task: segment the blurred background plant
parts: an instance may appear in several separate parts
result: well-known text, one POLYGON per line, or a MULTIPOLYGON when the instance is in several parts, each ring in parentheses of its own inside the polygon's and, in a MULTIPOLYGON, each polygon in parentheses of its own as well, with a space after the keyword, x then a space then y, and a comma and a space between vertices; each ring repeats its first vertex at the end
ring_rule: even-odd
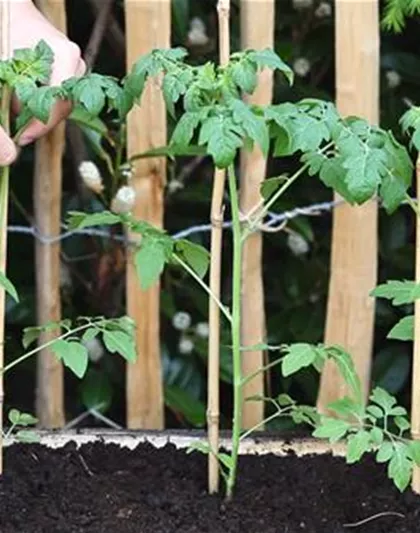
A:
MULTIPOLYGON (((329 268, 331 213, 297 218, 289 223, 290 231, 264 235, 264 269, 269 343, 320 342, 323 336, 329 268)), ((166 270, 162 282, 161 300, 162 320, 161 345, 168 427, 199 427, 205 425, 206 369, 208 327, 206 297, 190 279, 174 270, 166 270)), ((334 100, 334 23, 333 2, 326 0, 276 0, 275 50, 295 70, 296 83, 291 89, 279 77, 276 81, 274 99, 276 103, 310 97, 334 100)), ((130 169, 124 162, 124 126, 115 122, 106 125, 99 121, 95 130, 82 126, 69 123, 64 168, 63 214, 70 210, 100 211, 112 202, 113 209, 124 209, 134 200, 129 185, 130 169), (104 135, 115 151, 120 182, 113 186, 103 142, 104 135)), ((74 317, 83 314, 118 316, 124 312, 124 279, 125 257, 123 244, 110 235, 106 238, 78 236, 64 240, 62 244, 61 284, 64 316, 74 317)), ((420 57, 416 54, 420 19, 409 19, 403 34, 382 32, 381 69, 381 126, 392 129, 398 138, 402 138, 398 120, 411 101, 415 105, 420 83, 420 57)), ((125 400, 123 363, 109 356, 100 341, 94 340, 88 345, 92 365, 81 385, 66 375, 66 410, 68 421, 88 410, 96 416, 83 418, 82 424, 101 424, 108 419, 124 426, 125 400)), ((165 199, 166 229, 174 233, 191 226, 209 222, 212 170, 211 162, 201 156, 170 161, 165 199)), ((92 51, 90 36, 102 0, 68 1, 69 34, 92 59, 96 71, 116 76, 124 76, 124 23, 123 2, 114 1, 101 48, 92 51)), ((406 309, 397 309, 379 299, 377 303, 375 354, 372 384, 382 386, 407 406, 409 400, 410 346, 405 343, 386 341, 386 333, 406 309)), ((34 293, 34 251, 32 237, 11 232, 9 268, 21 296, 19 304, 9 300, 7 306, 7 327, 8 359, 21 353, 19 338, 22 328, 36 323, 34 293)), ((217 37, 216 0, 173 0, 173 46, 186 46, 193 64, 217 59, 217 37)), ((390 217, 380 212, 380 279, 413 279, 414 249, 414 220, 408 209, 402 208, 390 217)), ((32 221, 32 171, 34 148, 25 150, 12 172, 11 224, 30 225, 32 221)), ((318 376, 311 370, 286 379, 273 370, 267 384, 269 394, 290 393, 300 402, 314 404, 317 395, 318 376)), ((32 386, 22 387, 22 383, 34 384, 34 362, 29 360, 7 382, 7 403, 24 411, 33 407, 32 386)), ((276 207, 276 212, 330 200, 332 192, 308 177, 297 185, 292 196, 285 197, 276 207)), ((227 424, 231 403, 231 367, 228 348, 222 348, 222 423, 227 424)), ((239 0, 234 0, 232 7, 232 50, 239 48, 239 0)), ((288 160, 273 160, 269 162, 269 173, 276 176, 287 170, 288 160)), ((209 247, 209 233, 196 233, 191 238, 199 244, 209 247)), ((225 297, 229 293, 230 279, 224 276, 225 297)), ((222 343, 228 345, 228 331, 222 331, 222 343)), ((168 116, 169 134, 175 124, 168 116)))

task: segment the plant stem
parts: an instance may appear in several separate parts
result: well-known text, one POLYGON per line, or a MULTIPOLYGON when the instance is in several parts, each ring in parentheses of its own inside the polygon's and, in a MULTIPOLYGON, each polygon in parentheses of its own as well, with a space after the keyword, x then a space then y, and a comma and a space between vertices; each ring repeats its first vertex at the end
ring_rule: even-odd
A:
POLYGON ((253 379, 253 378, 261 373, 266 371, 282 362, 285 356, 281 356, 283 357, 278 358, 275 360, 259 368, 259 369, 252 373, 243 377, 242 382, 242 386, 243 386, 253 379))
POLYGON ((232 299, 232 320, 231 324, 234 391, 233 422, 232 433, 232 453, 231 458, 232 462, 227 481, 227 499, 231 499, 233 492, 236 480, 241 428, 242 408, 241 343, 241 277, 242 255, 242 234, 240 218, 239 201, 235 172, 233 164, 228 168, 228 177, 233 227, 233 276, 232 299))
POLYGON ((221 301, 202 280, 190 266, 185 262, 176 254, 174 254, 175 260, 183 267, 185 271, 189 273, 197 282, 207 293, 210 297, 217 305, 226 318, 231 324, 232 318, 230 313, 228 309, 221 301))
POLYGON ((21 356, 4 367, 5 368, 0 369, 0 374, 4 374, 25 360, 31 357, 41 351, 49 347, 53 344, 59 340, 65 339, 69 336, 84 330, 92 326, 92 323, 88 323, 66 332, 58 337, 53 339, 42 345, 21 356))

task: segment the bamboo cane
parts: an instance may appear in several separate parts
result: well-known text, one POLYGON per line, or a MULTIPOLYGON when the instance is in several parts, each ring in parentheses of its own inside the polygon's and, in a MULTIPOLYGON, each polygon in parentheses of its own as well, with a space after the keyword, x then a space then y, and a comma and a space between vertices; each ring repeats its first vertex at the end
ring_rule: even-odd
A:
MULTIPOLYGON (((35 223, 41 234, 53 237, 60 235, 62 176, 62 160, 65 144, 65 126, 63 122, 36 143, 34 185, 34 207, 35 223)), ((51 428, 63 426, 65 421, 64 408, 64 377, 62 363, 56 359, 48 348, 39 353, 37 361, 37 380, 36 403, 37 416, 41 426, 51 428)), ((36 275, 37 311, 37 324, 44 324, 48 322, 59 322, 61 318, 60 271, 60 243, 49 244, 37 241, 35 248, 36 275)), ((65 0, 39 0, 37 4, 46 17, 62 32, 66 32, 66 13, 65 0)), ((51 331, 40 335, 39 343, 44 344, 56 337, 59 332, 51 331)))
MULTIPOLYGON (((0 173, 0 272, 5 273, 7 262, 7 232, 8 210, 8 194, 9 182, 8 171, 0 173)), ((10 56, 10 7, 9 0, 0 0, 0 23, 1 27, 0 46, 0 53, 2 61, 10 56)), ((5 292, 0 286, 0 368, 4 368, 5 319, 5 292)), ((3 409, 4 387, 4 379, 2 371, 0 374, 0 476, 3 471, 3 409)))
MULTIPOLYGON (((412 439, 420 439, 420 300, 415 300, 415 316, 414 335, 413 358, 412 383, 411 422, 412 439)), ((420 283, 420 216, 419 205, 417 205, 416 230, 416 246, 415 269, 415 279, 416 283, 420 283)), ((420 468, 415 466, 413 471, 412 486, 412 490, 417 493, 420 493, 420 468)), ((417 158, 416 171, 416 178, 417 198, 420 198, 420 153, 417 158)))
MULTIPOLYGON (((255 232, 245 242, 243 248, 242 281, 242 312, 241 345, 250 346, 260 343, 265 335, 265 323, 264 292, 262 268, 262 255, 263 241, 261 233, 255 232)), ((263 49, 267 47, 273 48, 274 42, 274 0, 265 0, 259 3, 252 0, 241 0, 241 38, 242 48, 263 49), (258 18, 258 24, 254 23, 258 18)), ((241 155, 241 177, 240 198, 241 212, 246 213, 261 201, 260 186, 266 175, 266 161, 260 149, 256 148, 251 152, 244 151, 241 155)), ((260 350, 244 352, 242 356, 242 376, 256 374, 255 378, 246 385, 243 390, 243 397, 264 396, 264 374, 255 372, 264 365, 264 353, 260 350)), ((271 102, 273 89, 273 72, 267 68, 260 75, 258 87, 252 96, 248 98, 249 103, 259 105, 266 105, 271 102)), ((245 402, 243 404, 242 419, 244 429, 248 429, 261 424, 264 418, 264 402, 245 402)))
MULTIPOLYGON (((360 377, 364 396, 368 394, 370 378, 374 324, 374 300, 368 296, 377 281, 377 201, 372 201, 361 207, 342 206, 335 210, 333 217, 331 268, 325 338, 326 344, 339 344, 346 348, 354 358, 356 369, 360 377)), ((336 55, 337 105, 342 116, 355 115, 363 117, 376 124, 379 118, 379 0, 367 0, 363 2, 336 0, 336 55)), ((327 364, 323 371, 317 407, 324 413, 328 404, 347 393, 347 389, 334 364, 327 364)))
MULTIPOLYGON (((207 413, 208 436, 210 448, 213 452, 217 452, 219 447, 219 424, 220 408, 219 389, 220 355, 220 310, 211 298, 209 304, 209 326, 210 330, 208 350, 208 390, 207 413)), ((211 207, 211 221, 212 225, 211 240, 210 287, 213 294, 220 300, 222 248, 223 200, 226 174, 224 170, 216 170, 214 174, 214 180, 211 207)), ((219 0, 217 6, 219 25, 219 46, 220 64, 224 65, 229 62, 230 50, 230 31, 229 27, 230 7, 230 0, 219 0)), ((217 492, 219 487, 219 469, 218 460, 214 453, 210 453, 208 463, 208 486, 210 494, 217 492)))
MULTIPOLYGON (((160 287, 158 283, 148 291, 143 291, 139 285, 132 252, 129 252, 127 264, 127 303, 128 313, 136 323, 137 362, 127 367, 127 424, 129 428, 162 429, 164 424, 164 407, 162 375, 160 353, 160 287)), ((170 44, 170 0, 149 0, 140 2, 129 0, 125 0, 127 44, 127 67, 131 68, 132 63, 140 57, 155 48, 168 48, 170 44)), ((167 139, 165 106, 158 83, 152 80, 147 86, 142 98, 141 106, 131 112, 128 121, 128 155, 146 151, 155 147, 165 145, 167 139)), ((137 162, 131 185, 136 189, 136 203, 132 214, 138 219, 147 221, 155 226, 162 227, 164 214, 163 194, 166 178, 166 162, 162 159, 145 159, 137 162)))

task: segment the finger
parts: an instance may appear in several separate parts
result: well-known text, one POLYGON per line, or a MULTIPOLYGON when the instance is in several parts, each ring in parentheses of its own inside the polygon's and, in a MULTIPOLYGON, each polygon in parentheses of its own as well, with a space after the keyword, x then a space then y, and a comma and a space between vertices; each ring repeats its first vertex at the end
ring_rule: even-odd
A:
MULTIPOLYGON (((72 107, 70 102, 61 100, 54 105, 51 113, 49 121, 45 124, 38 120, 32 120, 21 136, 18 142, 19 146, 24 146, 29 144, 48 133, 58 125, 62 120, 66 119, 71 112, 72 107)), ((68 47, 66 50, 66 61, 59 62, 60 54, 56 55, 57 59, 54 64, 50 82, 50 86, 59 86, 64 81, 74 76, 82 76, 86 70, 86 66, 80 55, 80 49, 75 45, 71 44, 70 54, 68 47)))
POLYGON ((15 161, 17 157, 18 153, 17 147, 13 142, 11 138, 7 135, 3 128, 0 127, 0 166, 5 166, 9 165, 15 161))
POLYGON ((54 128, 71 113, 71 109, 72 107, 70 102, 61 100, 56 103, 52 109, 49 121, 46 124, 36 119, 32 120, 26 128, 18 141, 18 145, 23 147, 31 143, 50 132, 54 128))

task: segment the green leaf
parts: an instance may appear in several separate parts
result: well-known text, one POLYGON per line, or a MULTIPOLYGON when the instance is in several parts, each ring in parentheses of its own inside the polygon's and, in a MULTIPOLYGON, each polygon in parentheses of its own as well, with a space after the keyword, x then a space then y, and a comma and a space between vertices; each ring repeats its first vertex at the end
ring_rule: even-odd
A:
POLYGON ((383 410, 386 415, 391 415, 392 411, 394 407, 397 402, 397 400, 386 391, 382 388, 376 387, 372 392, 370 396, 370 400, 380 406, 383 410))
POLYGON ((102 85, 102 81, 99 75, 95 74, 91 74, 79 79, 73 88, 73 97, 76 102, 84 106, 85 110, 92 115, 99 115, 105 106, 106 100, 102 85))
POLYGON ((17 292, 14 286, 10 280, 6 277, 4 273, 0 271, 0 287, 1 287, 17 302, 19 302, 19 297, 17 292))
POLYGON ((380 183, 384 172, 386 172, 386 156, 379 150, 364 150, 346 158, 343 165, 347 172, 345 179, 348 189, 354 201, 360 204, 368 200, 375 194, 380 183))
POLYGON ((403 318, 391 329, 387 336, 387 338, 404 341, 410 341, 414 340, 414 316, 411 315, 403 318))
POLYGON ((334 411, 338 415, 343 418, 355 416, 359 417, 363 412, 363 404, 357 402, 353 399, 347 396, 332 402, 328 404, 327 409, 334 411))
POLYGON ((199 112, 188 112, 188 111, 182 115, 177 124, 173 132, 171 139, 171 145, 175 145, 181 147, 187 147, 191 142, 193 138, 195 131, 199 124, 202 119, 202 114, 199 112))
POLYGON ((375 446, 379 446, 383 443, 384 439, 384 433, 382 429, 378 427, 373 427, 370 431, 370 437, 372 442, 375 446))
POLYGON ((371 441, 370 433, 364 430, 362 430, 357 433, 353 435, 349 436, 347 443, 346 460, 347 464, 352 464, 360 460, 365 453, 369 451, 370 447, 370 439, 371 441))
POLYGON ((366 409, 366 411, 376 419, 380 419, 384 418, 385 414, 381 408, 375 405, 368 405, 366 409))
POLYGON ((210 443, 197 440, 193 442, 188 446, 187 450, 187 454, 189 454, 193 452, 193 451, 197 451, 207 455, 207 454, 211 453, 211 449, 209 444, 210 443))
POLYGON ((230 108, 233 112, 233 118, 234 122, 241 125, 250 139, 259 145, 264 156, 267 157, 269 149, 269 130, 264 117, 256 114, 252 109, 241 100, 233 99, 230 104, 230 108))
POLYGON ((16 74, 22 76, 22 75, 33 80, 34 81, 42 83, 48 83, 50 79, 54 55, 52 50, 44 40, 41 40, 36 46, 35 48, 15 49, 12 63, 16 74))
POLYGON ((394 419, 395 424, 401 432, 404 432, 411 428, 409 421, 405 418, 401 416, 396 416, 394 419))
POLYGON ((92 340, 98 335, 100 330, 99 331, 96 327, 92 327, 88 329, 83 333, 82 338, 84 342, 88 342, 92 340))
POLYGON ((328 438, 331 443, 339 441, 347 432, 351 428, 351 424, 345 421, 330 417, 322 416, 321 419, 321 425, 313 432, 313 436, 319 438, 328 438))
POLYGON ((99 133, 102 137, 108 134, 108 129, 105 123, 100 119, 98 117, 87 112, 86 109, 80 106, 75 106, 69 118, 71 120, 77 124, 99 133))
POLYGON ((203 427, 206 423, 206 408, 204 404, 196 399, 186 391, 179 387, 171 385, 165 385, 164 393, 165 403, 171 410, 182 415, 189 423, 195 427, 203 427))
POLYGON ((36 443, 40 442, 40 437, 36 432, 28 430, 20 430, 15 434, 15 438, 20 442, 28 444, 32 443, 36 443))
POLYGON ((90 214, 88 213, 73 211, 68 212, 69 217, 67 221, 68 226, 70 230, 81 229, 94 226, 109 225, 113 225, 119 223, 122 221, 121 217, 115 214, 108 211, 106 211, 90 214))
POLYGON ((133 336, 130 335, 124 331, 116 331, 108 330, 103 333, 103 340, 106 347, 109 352, 113 353, 117 353, 129 362, 135 362, 137 358, 135 343, 133 336))
POLYGON ((23 413, 16 409, 11 409, 8 414, 8 418, 10 422, 14 425, 23 426, 27 426, 34 425, 38 423, 38 419, 31 415, 27 413, 23 413))
POLYGON ((408 445, 408 449, 410 456, 417 466, 420 466, 420 441, 416 440, 412 440, 414 441, 410 441, 408 445))
POLYGON ((46 124, 49 120, 51 113, 52 109, 60 95, 56 87, 40 87, 35 90, 31 95, 27 102, 27 106, 35 118, 46 124))
POLYGON ((393 444, 389 441, 384 441, 379 448, 377 453, 376 456, 376 461, 379 463, 384 463, 390 460, 394 452, 393 444))
POLYGON ((179 254, 184 261, 189 265, 200 278, 203 278, 206 274, 208 270, 210 258, 209 252, 203 247, 186 239, 176 241, 175 246, 175 253, 179 254))
POLYGON ((67 341, 62 339, 58 339, 50 346, 57 358, 63 362, 65 366, 69 368, 77 377, 82 378, 87 370, 88 364, 88 353, 86 348, 78 342, 74 341, 67 341))
POLYGON ((266 200, 267 200, 286 182, 288 178, 286 175, 282 175, 282 176, 265 179, 262 183, 260 189, 261 196, 266 200))
POLYGON ((161 241, 150 239, 143 242, 134 257, 136 268, 142 289, 146 290, 153 286, 159 279, 164 269, 166 263, 168 259, 165 246, 161 241))
POLYGON ((413 468, 413 463, 408 454, 408 447, 402 443, 396 443, 394 446, 394 452, 388 466, 388 477, 393 480, 397 488, 402 492, 407 488, 410 482, 413 468))
POLYGON ((225 466, 228 470, 231 470, 233 467, 233 457, 225 453, 218 453, 217 457, 218 457, 220 463, 225 466))
POLYGON ((201 128, 199 138, 199 144, 203 145, 207 144, 207 151, 213 157, 215 164, 218 168, 227 168, 234 160, 238 150, 243 144, 243 138, 244 132, 243 128, 234 122, 231 116, 218 115, 220 116, 211 116, 204 121, 201 128))
POLYGON ((281 393, 277 398, 277 402, 279 406, 284 407, 292 405, 295 405, 296 403, 288 394, 284 393, 281 393))
POLYGON ((361 402, 362 397, 360 380, 357 373, 351 356, 340 347, 338 346, 330 346, 326 348, 329 357, 334 360, 345 382, 352 392, 357 402, 361 402))
POLYGON ((313 364, 317 357, 317 351, 315 347, 309 344, 303 343, 296 343, 285 348, 286 354, 282 362, 282 373, 284 377, 289 376, 304 368, 313 364))
POLYGON ((271 49, 267 48, 260 51, 251 51, 247 54, 249 58, 253 61, 260 67, 267 67, 276 70, 280 70, 285 76, 291 85, 293 84, 294 76, 294 71, 271 49))
POLYGON ((376 297, 392 300, 392 304, 396 306, 415 302, 420 296, 420 284, 413 281, 403 280, 405 281, 395 280, 390 280, 383 284, 382 284, 375 288, 370 294, 376 297))
POLYGON ((232 79, 241 90, 248 94, 252 94, 255 90, 258 82, 257 71, 255 64, 246 57, 245 57, 240 61, 232 63, 230 68, 232 79))

